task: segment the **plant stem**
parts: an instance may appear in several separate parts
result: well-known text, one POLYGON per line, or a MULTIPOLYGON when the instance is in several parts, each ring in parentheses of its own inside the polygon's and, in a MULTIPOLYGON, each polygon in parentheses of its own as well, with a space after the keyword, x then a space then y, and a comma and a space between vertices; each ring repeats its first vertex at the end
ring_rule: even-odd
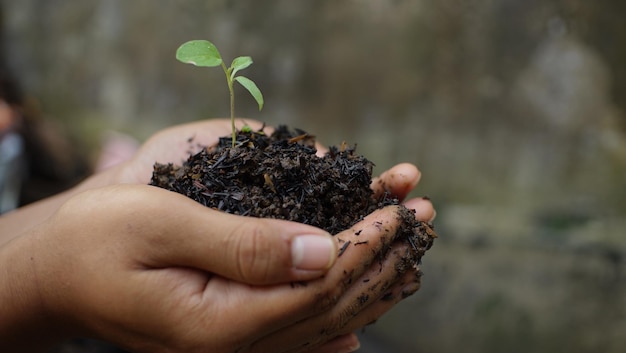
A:
POLYGON ((235 119, 234 106, 235 108, 234 99, 234 91, 233 82, 229 70, 226 66, 222 60, 221 65, 223 69, 226 76, 230 97, 230 109, 231 127, 232 145, 233 149, 235 147, 236 137, 235 119))

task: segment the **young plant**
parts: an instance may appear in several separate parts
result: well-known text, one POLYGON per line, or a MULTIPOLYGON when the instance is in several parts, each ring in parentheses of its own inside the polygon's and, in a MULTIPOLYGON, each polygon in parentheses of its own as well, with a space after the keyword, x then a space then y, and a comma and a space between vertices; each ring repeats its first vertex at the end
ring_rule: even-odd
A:
POLYGON ((262 94, 256 84, 248 78, 243 76, 237 76, 238 72, 250 66, 253 62, 250 56, 241 56, 234 59, 229 67, 227 67, 215 45, 207 40, 192 40, 181 45, 176 52, 176 58, 181 62, 201 67, 214 67, 221 66, 225 74, 230 95, 230 111, 232 134, 232 146, 235 147, 236 135, 234 105, 234 82, 236 81, 242 85, 253 97, 256 101, 260 110, 263 108, 264 102, 262 94))

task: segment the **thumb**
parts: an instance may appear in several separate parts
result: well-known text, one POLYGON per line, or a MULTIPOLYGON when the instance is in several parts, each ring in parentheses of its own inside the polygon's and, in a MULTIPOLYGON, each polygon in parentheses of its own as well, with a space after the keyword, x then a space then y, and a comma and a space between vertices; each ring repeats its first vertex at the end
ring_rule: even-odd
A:
POLYGON ((181 266, 196 268, 241 282, 258 285, 308 280, 320 277, 334 264, 338 252, 336 242, 330 234, 318 228, 294 222, 234 215, 207 208, 181 195, 170 193, 169 197, 178 198, 167 206, 160 223, 165 227, 166 231, 151 232, 151 239, 146 242, 149 261, 147 265, 156 267, 181 266))

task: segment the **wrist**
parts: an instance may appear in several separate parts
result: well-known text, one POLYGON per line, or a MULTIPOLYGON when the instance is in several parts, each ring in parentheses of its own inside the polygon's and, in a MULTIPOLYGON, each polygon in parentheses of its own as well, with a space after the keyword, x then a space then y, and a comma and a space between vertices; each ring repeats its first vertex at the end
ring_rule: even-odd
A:
POLYGON ((40 285, 34 264, 37 259, 37 252, 29 245, 33 241, 28 237, 20 237, 0 247, 0 301, 3 309, 0 318, 0 351, 23 352, 37 352, 64 339, 59 323, 50 316, 45 306, 45 301, 40 291, 40 285))
POLYGON ((0 247, 10 242, 22 234, 26 234, 47 219, 56 212, 59 207, 74 196, 85 191, 114 184, 129 182, 124 179, 126 174, 130 174, 121 166, 118 166, 91 176, 72 188, 56 195, 23 207, 9 213, 0 216, 0 247))

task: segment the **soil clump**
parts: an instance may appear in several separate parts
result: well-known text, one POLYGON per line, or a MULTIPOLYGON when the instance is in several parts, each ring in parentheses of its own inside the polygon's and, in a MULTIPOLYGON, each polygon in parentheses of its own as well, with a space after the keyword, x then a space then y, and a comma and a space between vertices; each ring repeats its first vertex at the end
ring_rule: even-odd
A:
MULTIPOLYGON (((206 206, 229 213, 247 216, 290 220, 322 228, 333 235, 350 228, 368 214, 387 205, 400 205, 399 200, 386 193, 376 197, 371 189, 373 163, 354 152, 356 148, 345 145, 331 147, 323 157, 316 156, 315 137, 299 129, 292 130, 280 125, 271 135, 248 129, 237 133, 235 148, 230 136, 220 138, 216 146, 203 149, 190 157, 181 165, 155 163, 150 184, 185 195, 206 206)), ((417 266, 425 252, 431 247, 436 236, 431 224, 415 220, 413 212, 401 205, 397 214, 401 222, 395 235, 396 241, 408 241, 411 250, 403 256, 405 266, 417 266)))

